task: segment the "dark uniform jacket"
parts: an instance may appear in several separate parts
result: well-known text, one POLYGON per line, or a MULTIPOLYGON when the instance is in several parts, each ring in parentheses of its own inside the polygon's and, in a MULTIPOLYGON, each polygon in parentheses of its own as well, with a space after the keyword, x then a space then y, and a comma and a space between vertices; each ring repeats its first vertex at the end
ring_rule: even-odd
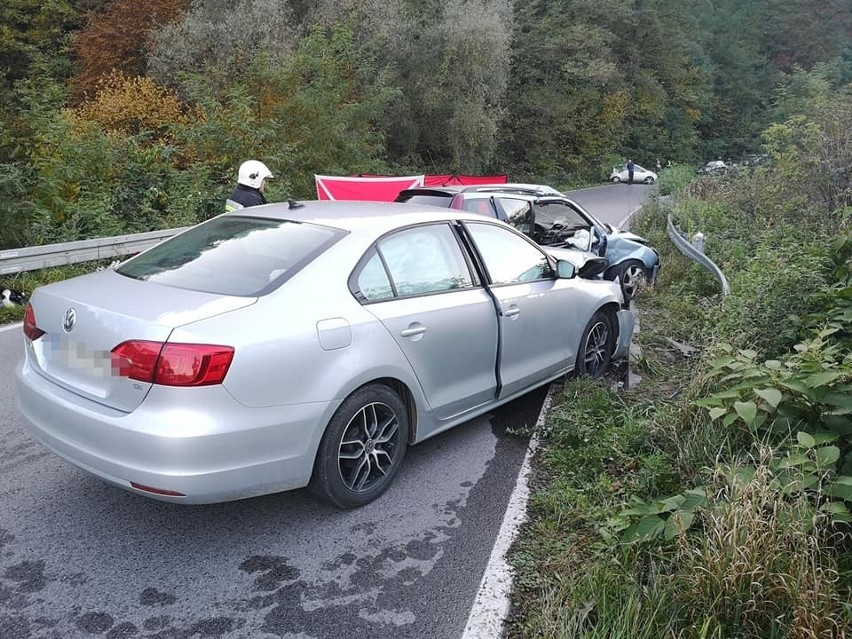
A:
POLYGON ((236 188, 226 202, 226 211, 230 212, 238 209, 257 205, 266 204, 267 202, 262 192, 258 189, 241 184, 238 184, 236 188))

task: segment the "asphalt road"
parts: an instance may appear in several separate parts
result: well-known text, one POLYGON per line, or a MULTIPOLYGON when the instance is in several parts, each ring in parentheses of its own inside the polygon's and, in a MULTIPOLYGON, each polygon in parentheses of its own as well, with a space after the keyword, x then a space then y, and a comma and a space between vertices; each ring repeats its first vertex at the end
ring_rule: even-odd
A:
POLYGON ((154 501, 109 486, 48 453, 23 430, 15 411, 13 365, 22 351, 20 330, 0 332, 0 639, 103 637, 156 637, 160 639, 207 637, 376 637, 460 637, 526 449, 525 439, 506 434, 506 427, 535 422, 545 391, 539 391, 489 416, 471 422, 410 449, 401 474, 385 497, 359 510, 346 513, 318 503, 305 490, 210 506, 181 506, 154 501))
MULTIPOLYGON (((0 639, 151 638, 163 639, 244 638, 336 639, 340 637, 439 639, 461 637, 526 450, 527 441, 506 430, 536 423, 546 388, 410 449, 402 471, 387 495, 360 510, 343 512, 317 502, 304 490, 209 506, 182 506, 158 502, 117 489, 65 463, 32 439, 22 426, 16 412, 13 369, 23 350, 20 328, 0 330, 0 639)), ((617 224, 637 207, 647 187, 616 185, 570 193, 601 219, 617 224)))
POLYGON ((619 183, 577 190, 566 193, 567 196, 573 199, 602 221, 615 225, 620 225, 625 229, 629 227, 629 222, 624 224, 625 220, 638 208, 653 188, 648 186, 638 184, 630 185, 619 183))

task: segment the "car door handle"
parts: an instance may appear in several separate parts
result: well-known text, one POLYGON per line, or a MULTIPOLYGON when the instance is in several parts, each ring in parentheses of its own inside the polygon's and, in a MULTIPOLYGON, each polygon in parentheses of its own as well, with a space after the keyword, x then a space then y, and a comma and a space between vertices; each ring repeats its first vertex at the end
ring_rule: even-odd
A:
POLYGON ((521 309, 517 307, 512 307, 502 313, 504 317, 512 317, 517 316, 521 313, 521 309))
POLYGON ((413 326, 408 328, 401 331, 401 336, 406 337, 412 337, 421 335, 426 332, 426 327, 421 325, 413 326))

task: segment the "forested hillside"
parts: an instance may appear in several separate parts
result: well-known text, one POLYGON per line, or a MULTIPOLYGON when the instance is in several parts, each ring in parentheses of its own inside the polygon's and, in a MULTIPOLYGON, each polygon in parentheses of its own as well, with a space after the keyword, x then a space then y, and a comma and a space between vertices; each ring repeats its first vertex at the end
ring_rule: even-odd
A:
POLYGON ((832 91, 843 91, 852 78, 852 1, 840 0, 697 0, 685 3, 662 0, 316 0, 6 0, 0 8, 0 248, 182 225, 219 214, 239 163, 250 156, 264 160, 277 175, 270 197, 313 197, 313 173, 507 172, 513 179, 543 181, 559 186, 600 180, 614 163, 628 156, 651 166, 656 160, 694 163, 721 156, 729 160, 760 150, 761 134, 769 124, 793 115, 778 108, 810 95, 815 82, 832 91))

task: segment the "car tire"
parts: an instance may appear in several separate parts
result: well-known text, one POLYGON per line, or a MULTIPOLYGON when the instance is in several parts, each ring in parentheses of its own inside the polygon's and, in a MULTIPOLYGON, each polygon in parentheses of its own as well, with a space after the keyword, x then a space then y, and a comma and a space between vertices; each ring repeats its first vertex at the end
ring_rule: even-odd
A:
POLYGON ((611 277, 607 278, 613 280, 617 277, 626 303, 635 298, 641 287, 647 280, 647 275, 643 264, 637 260, 628 260, 616 266, 611 273, 611 277))
POLYGON ((620 183, 621 181, 621 180, 618 176, 614 176, 609 179, 614 183, 620 183))
POLYGON ((574 370, 576 375, 597 378, 602 377, 609 369, 614 348, 614 334, 612 318, 603 311, 597 311, 587 324, 583 332, 578 351, 574 370))
POLYGON ((330 421, 319 446, 311 482, 311 489, 316 495, 340 508, 349 509, 361 507, 376 499, 389 487, 402 464, 408 443, 409 423, 406 406, 394 391, 382 384, 371 384, 361 388, 344 400, 330 421))
POLYGON ((653 177, 649 176, 645 178, 644 183, 647 185, 653 184, 655 180, 654 179, 653 177))

